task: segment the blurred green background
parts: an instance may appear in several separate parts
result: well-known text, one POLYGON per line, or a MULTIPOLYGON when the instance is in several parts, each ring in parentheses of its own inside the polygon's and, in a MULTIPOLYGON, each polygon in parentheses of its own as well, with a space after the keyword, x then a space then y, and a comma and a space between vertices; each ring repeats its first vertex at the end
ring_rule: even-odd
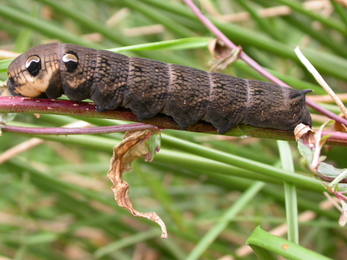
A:
MULTIPOLYGON (((0 167, 0 259, 205 259, 257 259, 254 253, 241 250, 247 239, 259 224, 266 232, 289 221, 286 212, 284 180, 296 187, 299 214, 310 211, 315 215, 308 221, 298 224, 300 245, 334 259, 345 259, 347 232, 338 225, 339 211, 332 207, 322 209, 321 202, 325 201, 322 185, 311 177, 299 177, 307 174, 300 163, 300 157, 294 143, 290 143, 291 151, 283 160, 293 159, 296 173, 286 176, 281 169, 280 146, 275 140, 263 140, 252 138, 236 138, 180 131, 164 130, 161 151, 151 164, 140 160, 134 163, 133 170, 124 177, 130 185, 130 196, 136 209, 145 212, 156 211, 166 224, 169 232, 168 240, 160 239, 160 227, 146 219, 136 218, 116 204, 106 175, 112 153, 112 147, 120 142, 123 134, 112 134, 96 136, 43 136, 43 142, 3 162, 0 167), (253 187, 258 187, 257 192, 245 200, 244 195, 253 187), (235 215, 228 214, 235 209, 235 215)), ((129 50, 121 52, 127 55, 144 57, 208 70, 208 61, 212 59, 206 47, 212 35, 182 1, 137 0, 71 0, 61 1, 39 0, 0 0, 0 49, 22 53, 33 46, 54 41, 74 43, 94 48, 107 49, 130 46, 129 50), (158 43, 147 48, 142 45, 154 42, 158 43)), ((314 88, 316 96, 324 93, 296 58, 293 49, 298 45, 336 92, 342 93, 346 91, 347 67, 346 35, 347 31, 346 7, 334 1, 320 1, 248 0, 195 1, 203 11, 223 32, 226 36, 269 71, 297 89, 314 88)), ((81 119, 64 116, 42 115, 38 118, 33 115, 18 114, 12 123, 19 125, 58 127, 81 119)), ((33 136, 3 133, 0 142, 1 153, 31 140, 33 136)), ((263 79, 240 60, 223 72, 240 77, 263 79)), ((345 148, 333 147, 327 153, 329 162, 338 167, 345 167, 345 148)), ((113 120, 83 119, 97 126, 118 124, 113 120)), ((7 61, 0 63, 0 80, 6 80, 7 61)), ((313 114, 315 125, 319 125, 325 120, 313 114)), ((335 105, 324 105, 337 114, 335 105)), ((289 210, 295 210, 295 204, 289 210)))

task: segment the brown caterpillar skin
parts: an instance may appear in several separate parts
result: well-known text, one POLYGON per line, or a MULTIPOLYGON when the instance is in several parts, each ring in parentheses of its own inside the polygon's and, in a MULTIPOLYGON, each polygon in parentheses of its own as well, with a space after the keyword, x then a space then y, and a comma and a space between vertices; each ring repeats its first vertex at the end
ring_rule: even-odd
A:
POLYGON ((70 100, 79 101, 89 98, 95 102, 99 111, 114 110, 120 107, 128 108, 141 119, 149 118, 161 113, 171 116, 179 125, 181 129, 185 129, 200 120, 209 122, 218 129, 219 133, 224 134, 237 124, 242 123, 260 127, 292 131, 299 122, 311 126, 312 122, 306 106, 305 95, 309 90, 301 91, 278 86, 273 84, 259 81, 243 79, 220 73, 211 73, 180 65, 170 64, 144 58, 130 57, 108 51, 92 49, 76 45, 54 43, 35 47, 15 59, 8 68, 8 79, 7 84, 12 95, 55 99, 65 93, 70 100))

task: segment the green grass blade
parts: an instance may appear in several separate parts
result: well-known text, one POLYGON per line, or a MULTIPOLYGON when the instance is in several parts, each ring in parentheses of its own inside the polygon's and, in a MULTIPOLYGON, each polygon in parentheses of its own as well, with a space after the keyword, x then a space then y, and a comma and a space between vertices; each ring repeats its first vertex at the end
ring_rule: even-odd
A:
POLYGON ((319 21, 321 23, 335 30, 336 30, 345 35, 347 34, 347 30, 345 26, 341 23, 329 17, 325 17, 309 10, 308 10, 302 6, 302 4, 297 1, 289 0, 276 0, 276 1, 285 5, 298 12, 303 14, 307 17, 309 17, 313 20, 319 21))
POLYGON ((116 254, 118 253, 116 252, 125 247, 136 244, 136 243, 143 242, 149 239, 154 238, 158 236, 158 230, 154 229, 149 231, 136 234, 133 235, 121 240, 122 241, 116 241, 99 248, 99 249, 94 252, 94 255, 95 259, 99 259, 108 255, 116 254))
POLYGON ((335 1, 330 1, 330 2, 334 8, 335 11, 339 16, 341 20, 344 24, 345 28, 347 28, 347 18, 345 8, 341 5, 342 4, 335 1))
POLYGON ((305 260, 309 259, 320 260, 332 260, 329 258, 310 250, 288 241, 284 239, 270 234, 266 232, 259 227, 258 226, 247 240, 247 244, 251 246, 255 245, 269 251, 282 256, 288 259, 297 260, 305 260))
POLYGON ((258 15, 257 11, 253 9, 251 5, 248 5, 250 4, 246 2, 241 0, 236 0, 236 2, 240 5, 250 14, 253 19, 258 25, 261 30, 261 31, 265 32, 274 39, 281 42, 283 39, 270 25, 266 20, 258 15))
MULTIPOLYGON (((284 184, 285 191, 284 189, 285 194, 286 212, 286 216, 288 228, 288 240, 294 243, 298 244, 299 242, 298 212, 297 201, 296 189, 295 185, 290 183, 286 182, 284 184)), ((279 148, 282 167, 283 169, 294 172, 294 168, 292 155, 290 149, 288 142, 282 141, 277 141, 279 148)))
POLYGON ((63 41, 86 46, 93 48, 103 48, 99 45, 94 43, 89 42, 78 36, 68 32, 64 29, 50 23, 46 22, 43 23, 41 19, 33 17, 23 12, 17 10, 7 5, 0 4, 0 15, 14 22, 23 26, 30 27, 30 28, 39 32, 48 37, 57 38, 63 41))
POLYGON ((76 12, 76 6, 68 5, 64 5, 59 2, 55 1, 45 0, 34 0, 43 3, 49 6, 54 10, 62 14, 67 17, 69 17, 82 26, 87 28, 92 31, 97 32, 113 42, 122 45, 127 45, 131 43, 123 36, 116 31, 109 28, 106 25, 91 19, 83 14, 76 12))
POLYGON ((108 51, 117 52, 132 50, 134 51, 147 50, 158 50, 162 49, 173 50, 182 50, 200 48, 205 48, 207 47, 209 42, 212 38, 206 37, 191 37, 189 38, 178 39, 172 40, 164 41, 149 43, 140 44, 129 46, 125 46, 116 48, 108 49, 108 51))
POLYGON ((0 63, 0 72, 6 72, 8 67, 13 60, 14 59, 9 59, 5 60, 1 60, 0 63))
POLYGON ((256 182, 245 192, 242 195, 237 201, 237 202, 230 207, 221 218, 214 227, 210 229, 207 233, 199 242, 190 253, 185 260, 194 260, 199 259, 203 253, 210 245, 216 238, 225 228, 228 224, 241 210, 245 208, 250 201, 254 198, 263 187, 264 183, 260 182, 256 182))
MULTIPOLYGON (((252 46, 284 58, 289 58, 297 62, 299 62, 293 50, 297 46, 291 46, 287 44, 279 42, 253 30, 242 27, 235 24, 222 22, 215 18, 211 17, 211 21, 230 39, 241 46, 252 46)), ((329 74, 344 80, 347 80, 347 74, 344 72, 347 71, 347 61, 338 57, 339 56, 321 52, 319 53, 310 51, 309 48, 301 48, 306 56, 317 69, 323 73, 329 74)), ((160 9, 173 12, 173 13, 181 15, 193 21, 198 19, 184 5, 172 4, 168 6, 165 2, 152 0, 146 0, 144 1, 160 9)))
POLYGON ((267 250, 261 247, 256 246, 254 245, 250 245, 250 246, 254 252, 257 256, 259 260, 278 260, 278 259, 275 254, 270 251, 267 250))
POLYGON ((151 6, 138 1, 122 1, 122 2, 117 3, 137 11, 141 13, 153 21, 163 25, 170 31, 174 33, 179 37, 190 37, 194 35, 194 32, 188 29, 169 17, 168 17, 153 9, 153 7, 151 6))

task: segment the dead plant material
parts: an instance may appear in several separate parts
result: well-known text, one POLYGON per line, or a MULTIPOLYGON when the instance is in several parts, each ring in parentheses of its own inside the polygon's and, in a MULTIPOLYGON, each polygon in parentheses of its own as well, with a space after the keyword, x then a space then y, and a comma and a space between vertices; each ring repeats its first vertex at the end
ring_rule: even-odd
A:
POLYGON ((159 151, 160 141, 160 134, 158 136, 159 130, 149 130, 126 132, 123 141, 118 145, 114 147, 113 154, 107 176, 113 182, 112 190, 114 193, 114 197, 118 204, 120 206, 131 212, 134 216, 146 218, 158 224, 161 228, 162 231, 161 238, 167 238, 168 236, 165 224, 155 212, 143 213, 135 210, 129 197, 129 184, 123 180, 123 173, 131 169, 131 163, 135 160, 142 157, 148 162, 152 161, 155 153, 159 151))
POLYGON ((223 42, 217 39, 214 39, 210 41, 208 48, 210 53, 213 58, 213 60, 209 61, 210 71, 213 72, 218 72, 223 70, 238 59, 239 55, 242 51, 242 47, 237 47, 236 49, 232 50, 226 46, 223 42))

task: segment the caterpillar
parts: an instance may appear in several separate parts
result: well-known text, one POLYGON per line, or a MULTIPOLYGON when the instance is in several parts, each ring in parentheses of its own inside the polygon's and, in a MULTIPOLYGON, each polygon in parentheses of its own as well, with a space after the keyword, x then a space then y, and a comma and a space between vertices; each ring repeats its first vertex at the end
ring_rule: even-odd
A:
POLYGON ((64 94, 73 101, 79 101, 90 98, 96 105, 99 112, 116 109, 120 107, 129 108, 140 120, 152 117, 160 113, 170 116, 176 121, 182 130, 201 120, 211 123, 217 129, 220 134, 224 134, 237 125, 241 123, 266 128, 293 131, 296 125, 300 123, 311 126, 312 122, 311 117, 306 105, 305 95, 312 90, 296 90, 261 81, 243 79, 220 73, 208 72, 185 66, 165 63, 145 58, 131 57, 103 50, 97 50, 72 44, 53 43, 34 47, 16 58, 9 66, 7 83, 10 93, 15 96, 22 96, 55 99, 64 94))

